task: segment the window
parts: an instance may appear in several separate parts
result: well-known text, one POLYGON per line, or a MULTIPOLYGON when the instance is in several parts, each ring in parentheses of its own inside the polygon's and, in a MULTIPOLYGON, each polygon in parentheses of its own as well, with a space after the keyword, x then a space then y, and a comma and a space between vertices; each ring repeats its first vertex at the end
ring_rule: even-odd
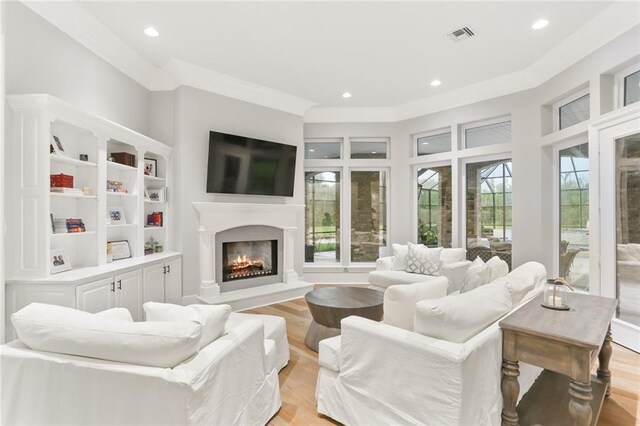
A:
POLYGON ((340 262, 340 171, 320 171, 318 172, 305 172, 305 221, 306 225, 305 240, 305 262, 324 263, 333 263, 340 262))
POLYGON ((430 246, 451 247, 452 239, 452 185, 451 166, 441 166, 443 167, 420 168, 417 172, 418 194, 418 242, 430 246))
POLYGON ((386 255, 387 235, 387 171, 351 171, 351 262, 375 262, 378 258, 386 255))
POLYGON ((418 156, 433 154, 438 153, 451 151, 451 132, 447 131, 448 132, 441 132, 434 134, 429 134, 416 137, 417 151, 416 150, 418 156))
POLYGON ((511 121, 502 121, 473 127, 463 127, 464 139, 464 144, 465 148, 473 148, 497 144, 511 143, 511 121))
POLYGON ((351 159, 386 159, 389 140, 386 138, 350 138, 351 159))
POLYGON ((616 298, 620 301, 615 317, 640 327, 640 304, 638 304, 638 288, 640 284, 640 277, 638 273, 638 249, 640 242, 640 134, 634 134, 629 136, 616 140, 616 205, 617 237, 616 278, 616 298))
POLYGON ((590 96, 588 93, 580 97, 559 107, 558 111, 559 121, 559 129, 561 130, 569 127, 589 119, 590 115, 590 96))
POLYGON ((624 101, 623 105, 626 106, 640 101, 640 70, 626 76, 624 79, 624 101))
POLYGON ((559 151, 560 173, 559 187, 560 201, 560 230, 559 275, 568 280, 571 284, 587 291, 589 287, 589 237, 588 232, 589 210, 589 167, 588 142, 583 144, 567 148, 559 151))
POLYGON ((342 159, 342 139, 325 139, 323 140, 309 140, 305 141, 305 159, 318 159, 322 160, 331 159, 342 159))
POLYGON ((504 260, 511 268, 512 236, 512 164, 510 159, 497 160, 466 164, 466 226, 468 258, 472 260, 479 256, 486 261, 492 257, 497 256, 504 260))

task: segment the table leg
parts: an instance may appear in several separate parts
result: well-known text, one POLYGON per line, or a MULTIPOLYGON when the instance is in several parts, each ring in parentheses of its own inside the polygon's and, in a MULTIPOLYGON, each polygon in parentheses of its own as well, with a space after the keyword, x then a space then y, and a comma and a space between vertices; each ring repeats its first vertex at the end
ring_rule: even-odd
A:
POLYGON ((599 362, 599 366, 597 370, 597 377, 601 379, 607 386, 606 390, 605 397, 609 397, 610 395, 611 373, 609 369, 609 364, 612 354, 612 350, 611 343, 612 339, 611 332, 611 327, 609 326, 608 330, 606 335, 601 349, 598 356, 599 362))
POLYGON ((586 426, 591 424, 592 412, 591 406, 592 396, 592 388, 590 383, 586 384, 571 379, 569 393, 571 398, 569 404, 569 413, 572 421, 572 425, 577 426, 586 426))
POLYGON ((516 426, 518 423, 518 415, 516 409, 516 404, 520 389, 518 381, 519 371, 519 365, 518 361, 512 361, 503 359, 502 368, 502 373, 501 388, 503 399, 502 421, 502 425, 507 426, 516 426))

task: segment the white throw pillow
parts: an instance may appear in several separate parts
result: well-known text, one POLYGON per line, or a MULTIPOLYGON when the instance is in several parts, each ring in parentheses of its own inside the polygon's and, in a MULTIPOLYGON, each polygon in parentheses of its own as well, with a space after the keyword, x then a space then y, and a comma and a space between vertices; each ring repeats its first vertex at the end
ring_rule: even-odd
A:
POLYGON ((463 248, 444 248, 441 253, 440 258, 441 267, 442 266, 462 261, 466 260, 466 250, 463 248))
POLYGON ((93 314, 101 318, 119 320, 124 321, 133 322, 132 316, 128 309, 120 307, 116 307, 118 308, 113 308, 93 314))
POLYGON ((184 306, 166 303, 148 302, 143 305, 147 321, 193 321, 202 324, 202 334, 199 348, 203 348, 221 336, 225 333, 225 326, 231 312, 231 307, 228 305, 195 305, 184 306))
POLYGON ((12 322, 20 339, 31 349, 148 366, 166 368, 172 368, 197 353, 202 329, 200 324, 193 322, 130 322, 117 319, 107 319, 100 316, 66 307, 36 303, 32 303, 11 316, 12 322))
POLYGON ((440 268, 440 255, 442 251, 442 247, 434 248, 428 248, 422 245, 416 245, 408 242, 408 251, 406 272, 423 274, 426 275, 437 276, 440 268))
POLYGON ((486 262, 486 264, 490 271, 490 275, 489 282, 501 277, 506 276, 509 272, 509 267, 506 261, 502 260, 498 256, 494 256, 486 262))
POLYGON ((392 246, 392 250, 394 258, 393 261, 393 270, 400 270, 405 271, 407 267, 408 245, 403 245, 394 243, 392 246))
POLYGON ((464 343, 511 310, 512 305, 509 292, 504 286, 490 284, 459 295, 451 295, 438 299, 429 299, 418 302, 416 306, 414 330, 420 334, 447 341, 459 343, 464 343))
POLYGON ((515 269, 504 277, 501 277, 492 282, 492 284, 500 284, 506 287, 510 293, 513 305, 517 306, 530 293, 535 290, 534 295, 543 289, 546 281, 546 270, 544 266, 537 262, 528 262, 515 269))
POLYGON ((428 281, 410 284, 393 285, 388 287, 384 294, 384 303, 383 307, 384 315, 384 323, 411 331, 413 332, 415 308, 417 302, 427 299, 444 297, 447 291, 448 281, 445 277, 440 277, 428 281))
POLYGON ((477 257, 468 268, 462 285, 460 289, 461 294, 469 291, 489 283, 491 270, 480 257, 477 257))

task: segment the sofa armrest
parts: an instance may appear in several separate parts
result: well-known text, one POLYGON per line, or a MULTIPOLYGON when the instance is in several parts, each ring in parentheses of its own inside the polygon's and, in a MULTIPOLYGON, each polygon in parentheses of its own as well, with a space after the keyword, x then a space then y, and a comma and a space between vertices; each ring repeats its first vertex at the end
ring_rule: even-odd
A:
POLYGON ((449 286, 447 290, 447 294, 457 291, 459 291, 464 281, 465 276, 468 269, 472 262, 465 260, 464 261, 460 261, 441 266, 439 273, 439 277, 440 276, 446 277, 449 281, 449 286))
POLYGON ((390 256, 386 257, 382 257, 377 259, 376 262, 376 271, 392 271, 393 269, 393 265, 395 258, 395 256, 390 256))

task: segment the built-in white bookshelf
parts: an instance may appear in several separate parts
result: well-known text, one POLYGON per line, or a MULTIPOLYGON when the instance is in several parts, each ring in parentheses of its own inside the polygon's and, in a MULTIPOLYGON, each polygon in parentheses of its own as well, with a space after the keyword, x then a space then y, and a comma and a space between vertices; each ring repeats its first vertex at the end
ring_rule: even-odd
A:
POLYGON ((57 274, 56 278, 78 273, 84 268, 98 268, 108 263, 107 246, 109 242, 127 240, 132 258, 145 258, 145 242, 153 238, 165 253, 171 249, 168 230, 170 226, 167 198, 169 185, 170 147, 112 122, 85 112, 48 95, 13 95, 7 97, 12 119, 10 123, 10 142, 7 147, 8 179, 12 184, 6 186, 13 204, 7 207, 8 239, 15 248, 8 251, 7 274, 8 279, 42 279, 53 275, 52 253, 63 252, 73 270, 57 274), (73 189, 55 193, 51 189, 51 175, 73 176, 73 189), (66 219, 81 219, 86 232, 62 232, 61 222, 66 219), (149 226, 147 216, 156 212, 162 212, 162 226, 149 226), (111 213, 124 218, 120 221, 113 222, 111 213), (126 153, 128 164, 122 164, 122 153, 126 153), (162 198, 148 198, 150 191, 155 197, 161 192, 162 198), (122 192, 111 191, 116 183, 122 192), (153 163, 153 171, 147 168, 153 163))

